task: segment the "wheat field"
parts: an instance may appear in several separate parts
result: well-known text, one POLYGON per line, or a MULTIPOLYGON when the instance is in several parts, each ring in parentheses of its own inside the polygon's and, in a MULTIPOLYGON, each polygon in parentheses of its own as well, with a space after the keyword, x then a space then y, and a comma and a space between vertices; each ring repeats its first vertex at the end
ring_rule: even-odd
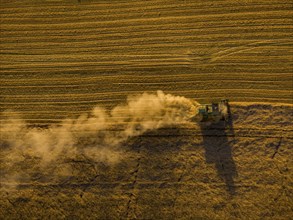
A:
POLYGON ((1 52, 0 69, 0 123, 5 124, 8 120, 5 114, 8 110, 14 125, 20 124, 23 119, 28 127, 44 129, 57 124, 66 118, 76 118, 91 111, 96 106, 110 109, 126 101, 127 96, 160 90, 173 95, 186 97, 201 103, 208 103, 226 98, 230 101, 232 119, 229 126, 220 124, 206 128, 190 123, 148 132, 123 142, 124 157, 118 163, 110 164, 93 161, 83 157, 56 161, 45 168, 38 168, 39 159, 24 156, 16 163, 11 163, 11 148, 4 143, 0 147, 1 170, 0 175, 0 219, 291 219, 293 206, 292 196, 293 96, 293 18, 292 2, 288 0, 235 1, 213 0, 209 1, 199 0, 151 0, 147 1, 121 0, 43 0, 0 0, 0 48, 1 52))

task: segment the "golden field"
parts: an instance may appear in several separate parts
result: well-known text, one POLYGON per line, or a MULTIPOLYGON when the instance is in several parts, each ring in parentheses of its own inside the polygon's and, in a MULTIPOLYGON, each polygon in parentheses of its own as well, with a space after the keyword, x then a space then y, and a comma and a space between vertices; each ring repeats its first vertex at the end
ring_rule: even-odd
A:
POLYGON ((125 102, 127 96, 160 90, 174 95, 183 96, 202 103, 207 103, 225 98, 229 98, 232 117, 228 125, 221 123, 207 127, 202 127, 192 122, 150 131, 124 141, 121 145, 123 156, 119 161, 112 164, 91 160, 84 156, 62 159, 40 168, 38 158, 19 155, 14 163, 10 146, 2 143, 0 147, 0 219, 291 219, 293 204, 292 197, 293 95, 292 2, 287 0, 271 1, 201 1, 158 0, 142 1, 125 0, 101 1, 86 0, 72 1, 47 0, 43 1, 0 0, 0 46, 1 50, 0 71, 0 124, 8 123, 5 114, 9 109, 11 126, 20 123, 19 114, 28 126, 46 129, 66 118, 76 118, 80 115, 91 111, 95 105, 108 109, 125 102))

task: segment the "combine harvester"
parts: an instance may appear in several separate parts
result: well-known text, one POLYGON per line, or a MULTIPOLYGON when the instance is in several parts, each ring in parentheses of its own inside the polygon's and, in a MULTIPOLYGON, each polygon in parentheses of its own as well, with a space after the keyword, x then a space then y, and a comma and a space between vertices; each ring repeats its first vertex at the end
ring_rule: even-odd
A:
POLYGON ((230 117, 229 111, 229 107, 228 100, 226 99, 224 99, 217 103, 205 104, 201 104, 199 107, 198 113, 195 117, 195 120, 202 123, 209 124, 217 123, 221 121, 225 121, 228 122, 230 117))

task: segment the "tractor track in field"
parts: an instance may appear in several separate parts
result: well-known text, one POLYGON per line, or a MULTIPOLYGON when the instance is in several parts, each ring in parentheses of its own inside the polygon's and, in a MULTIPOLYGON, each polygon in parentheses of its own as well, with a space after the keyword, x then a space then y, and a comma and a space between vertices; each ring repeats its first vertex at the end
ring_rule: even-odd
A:
MULTIPOLYGON (((16 186, 18 190, 33 189, 39 189, 46 188, 54 190, 55 189, 74 189, 78 188, 82 190, 88 187, 94 188, 93 187, 101 188, 105 190, 111 190, 116 187, 120 187, 126 190, 131 189, 133 182, 106 182, 84 183, 79 183, 75 184, 71 183, 63 184, 65 183, 36 183, 38 182, 30 183, 25 183, 13 184, 5 182, 0 182, 1 186, 4 187, 16 186)), ((139 182, 137 190, 152 188, 165 188, 174 187, 187 186, 192 187, 199 184, 196 183, 183 181, 182 182, 180 178, 178 181, 170 182, 155 182, 157 181, 149 182, 139 182)), ((239 187, 261 187, 262 185, 257 186, 252 184, 240 184, 239 187)), ((127 205, 127 209, 130 209, 130 203, 135 199, 131 193, 130 198, 130 202, 128 199, 127 205)), ((210 185, 217 186, 225 186, 225 183, 209 183, 210 185)))

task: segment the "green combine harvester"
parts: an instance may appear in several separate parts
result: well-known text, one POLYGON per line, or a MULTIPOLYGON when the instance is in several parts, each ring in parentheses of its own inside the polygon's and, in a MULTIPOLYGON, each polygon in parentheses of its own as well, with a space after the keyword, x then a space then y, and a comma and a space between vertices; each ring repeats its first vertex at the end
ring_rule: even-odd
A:
POLYGON ((224 99, 217 103, 206 104, 202 104, 199 106, 198 113, 196 117, 196 120, 200 122, 207 122, 216 123, 222 120, 227 121, 229 120, 229 116, 228 109, 229 108, 227 99, 224 99))

